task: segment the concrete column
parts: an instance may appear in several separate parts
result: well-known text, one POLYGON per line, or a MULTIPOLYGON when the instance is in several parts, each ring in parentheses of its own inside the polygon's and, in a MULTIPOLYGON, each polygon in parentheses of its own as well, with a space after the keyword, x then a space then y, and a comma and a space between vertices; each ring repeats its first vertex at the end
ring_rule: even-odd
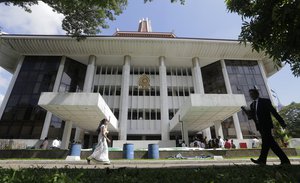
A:
MULTIPOLYGON (((61 59, 61 60, 56 77, 53 89, 53 92, 58 92, 61 80, 63 74, 64 68, 66 58, 64 55, 61 59)), ((52 113, 47 111, 42 131, 40 138, 40 139, 44 139, 48 134, 49 128, 51 121, 52 117, 52 113)))
POLYGON ((160 100, 161 118, 161 140, 164 141, 169 140, 169 123, 168 104, 167 83, 167 79, 165 62, 165 58, 164 56, 160 56, 159 59, 159 68, 160 86, 160 100))
POLYGON ((84 132, 81 128, 77 127, 76 128, 75 130, 74 141, 77 142, 83 143, 84 139, 84 132))
POLYGON ((91 134, 89 134, 89 140, 88 145, 89 149, 91 147, 93 147, 93 135, 91 134))
POLYGON ((91 92, 92 90, 94 77, 95 71, 96 65, 95 67, 96 61, 96 56, 92 55, 90 55, 89 58, 88 64, 86 72, 85 79, 84 83, 83 92, 91 92))
POLYGON ((192 60, 193 64, 192 72, 194 85, 194 89, 196 94, 198 93, 199 94, 204 94, 204 88, 202 76, 200 65, 200 62, 198 57, 194 57, 192 60))
MULTIPOLYGON (((192 60, 193 65, 192 72, 194 87, 195 93, 198 94, 204 94, 204 88, 202 74, 201 72, 200 61, 199 57, 194 57, 192 60)), ((207 136, 208 139, 211 139, 211 136, 210 127, 209 127, 204 130, 203 131, 203 135, 204 133, 206 137, 207 136)))
MULTIPOLYGON (((223 60, 221 60, 221 63, 223 75, 225 83, 226 89, 228 94, 232 94, 232 90, 231 86, 230 81, 226 67, 225 61, 223 60)), ((236 112, 234 115, 233 113, 233 120, 234 124, 237 137, 237 139, 242 140, 243 138, 242 132, 241 130, 240 123, 236 112)))
POLYGON ((130 69, 130 65, 131 57, 128 55, 127 54, 124 58, 124 63, 122 73, 121 95, 120 98, 121 99, 120 104, 119 124, 120 128, 119 136, 119 140, 126 140, 127 138, 127 120, 128 108, 129 90, 129 85, 130 69))
POLYGON ((61 143, 61 147, 59 148, 64 149, 68 149, 69 144, 70 140, 71 133, 72 129, 73 122, 69 121, 66 121, 65 124, 64 128, 63 135, 61 143))
POLYGON ((19 60, 15 70, 8 87, 5 95, 1 105, 0 112, 0 119, 1 119, 6 106, 9 98, 11 94, 13 88, 15 84, 16 80, 18 76, 23 63, 23 61, 25 57, 23 56, 22 56, 17 60, 19 60))
POLYGON ((203 133, 203 138, 206 136, 208 140, 212 138, 211 134, 210 127, 207 128, 202 131, 203 133))
POLYGON ((183 135, 182 140, 184 140, 187 147, 189 146, 189 145, 188 130, 184 121, 183 120, 181 124, 183 125, 181 125, 182 135, 182 137, 183 135))
POLYGON ((264 82, 265 85, 268 93, 269 97, 273 104, 275 104, 274 99, 273 99, 271 91, 268 84, 267 83, 267 78, 264 66, 262 61, 260 60, 259 59, 258 64, 260 69, 264 82))
POLYGON ((215 130, 217 138, 219 136, 221 136, 222 139, 224 139, 223 130, 222 131, 222 126, 221 122, 215 122, 215 130))
MULTIPOLYGON (((92 92, 93 88, 93 83, 94 77, 96 66, 96 56, 90 54, 88 64, 86 72, 84 84, 83 88, 83 92, 87 92, 88 93, 92 92)), ((74 140, 77 142, 83 142, 84 139, 83 134, 84 131, 81 128, 77 127, 76 128, 74 140)))

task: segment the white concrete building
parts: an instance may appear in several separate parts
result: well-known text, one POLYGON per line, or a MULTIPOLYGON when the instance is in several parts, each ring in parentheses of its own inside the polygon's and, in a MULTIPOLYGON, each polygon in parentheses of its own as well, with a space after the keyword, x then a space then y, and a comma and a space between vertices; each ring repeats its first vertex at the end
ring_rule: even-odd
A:
POLYGON ((96 129, 100 120, 105 117, 110 119, 109 131, 115 147, 121 147, 123 143, 133 142, 138 146, 146 146, 148 142, 157 142, 162 147, 175 146, 175 138, 182 139, 187 142, 196 134, 211 138, 219 135, 225 138, 233 138, 237 139, 250 138, 257 133, 253 122, 248 120, 240 110, 241 106, 249 104, 250 100, 248 90, 254 86, 258 87, 263 97, 271 97, 266 78, 277 71, 270 59, 262 53, 253 52, 250 44, 245 45, 236 40, 231 40, 188 38, 177 37, 171 33, 152 32, 151 26, 148 20, 140 21, 138 32, 130 32, 118 31, 112 36, 91 36, 82 41, 78 41, 68 36, 22 35, 12 35, 6 34, 0 36, 0 66, 13 74, 12 78, 0 110, 0 139, 31 139, 58 138, 62 139, 62 148, 67 148, 70 140, 81 141, 85 147, 90 147, 97 139, 96 129))

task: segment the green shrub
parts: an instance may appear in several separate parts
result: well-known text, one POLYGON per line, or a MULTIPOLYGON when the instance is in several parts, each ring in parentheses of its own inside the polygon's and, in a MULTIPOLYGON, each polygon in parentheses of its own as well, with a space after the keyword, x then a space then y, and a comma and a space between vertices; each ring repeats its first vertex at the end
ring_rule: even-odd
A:
POLYGON ((193 168, 170 168, 148 169, 127 168, 111 169, 108 168, 104 169, 78 169, 64 168, 56 169, 32 168, 15 170, 11 169, 0 169, 0 182, 7 183, 22 183, 26 182, 35 183, 41 183, 45 182, 52 183, 78 183, 82 182, 87 183, 101 182, 110 183, 144 182, 149 183, 164 182, 162 183, 191 182, 189 183, 198 182, 216 183, 231 182, 240 182, 245 183, 250 182, 261 183, 274 183, 278 182, 282 183, 287 182, 300 182, 300 165, 284 166, 245 166, 225 166, 193 168))

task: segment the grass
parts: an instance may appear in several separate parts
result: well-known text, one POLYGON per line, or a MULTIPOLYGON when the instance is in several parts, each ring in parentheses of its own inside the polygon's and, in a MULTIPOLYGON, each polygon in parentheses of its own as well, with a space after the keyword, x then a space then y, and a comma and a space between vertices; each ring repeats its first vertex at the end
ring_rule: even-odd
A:
POLYGON ((108 183, 123 182, 154 183, 158 182, 169 183, 178 183, 176 182, 192 183, 196 182, 219 183, 228 182, 232 183, 239 182, 246 183, 250 182, 259 183, 274 183, 281 182, 279 183, 292 182, 300 182, 300 165, 284 166, 254 166, 237 166, 222 166, 214 167, 192 168, 176 168, 166 169, 162 168, 154 169, 121 168, 117 169, 70 169, 66 168, 56 169, 32 168, 15 170, 11 169, 0 169, 0 182, 25 182, 35 183, 46 182, 72 182, 77 183, 82 182, 86 183, 95 182, 103 182, 108 183))

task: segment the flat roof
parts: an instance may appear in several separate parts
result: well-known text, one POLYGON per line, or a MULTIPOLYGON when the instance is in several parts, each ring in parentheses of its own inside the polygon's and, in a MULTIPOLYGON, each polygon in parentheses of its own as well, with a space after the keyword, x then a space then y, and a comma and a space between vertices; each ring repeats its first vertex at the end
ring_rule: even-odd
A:
POLYGON ((63 35, 28 35, 2 34, 0 37, 0 66, 9 71, 13 72, 20 56, 24 55, 67 56, 84 64, 88 64, 88 59, 90 55, 95 55, 100 60, 102 64, 123 65, 123 56, 130 55, 132 59, 131 65, 158 65, 158 61, 154 62, 158 57, 163 56, 167 57, 166 65, 175 66, 192 66, 191 58, 200 57, 201 67, 222 59, 251 60, 262 60, 267 76, 271 75, 277 71, 272 60, 264 52, 259 53, 254 51, 250 44, 241 44, 238 40, 222 39, 193 38, 179 37, 174 38, 132 37, 100 36, 87 36, 85 40, 79 41, 69 36, 63 35))

